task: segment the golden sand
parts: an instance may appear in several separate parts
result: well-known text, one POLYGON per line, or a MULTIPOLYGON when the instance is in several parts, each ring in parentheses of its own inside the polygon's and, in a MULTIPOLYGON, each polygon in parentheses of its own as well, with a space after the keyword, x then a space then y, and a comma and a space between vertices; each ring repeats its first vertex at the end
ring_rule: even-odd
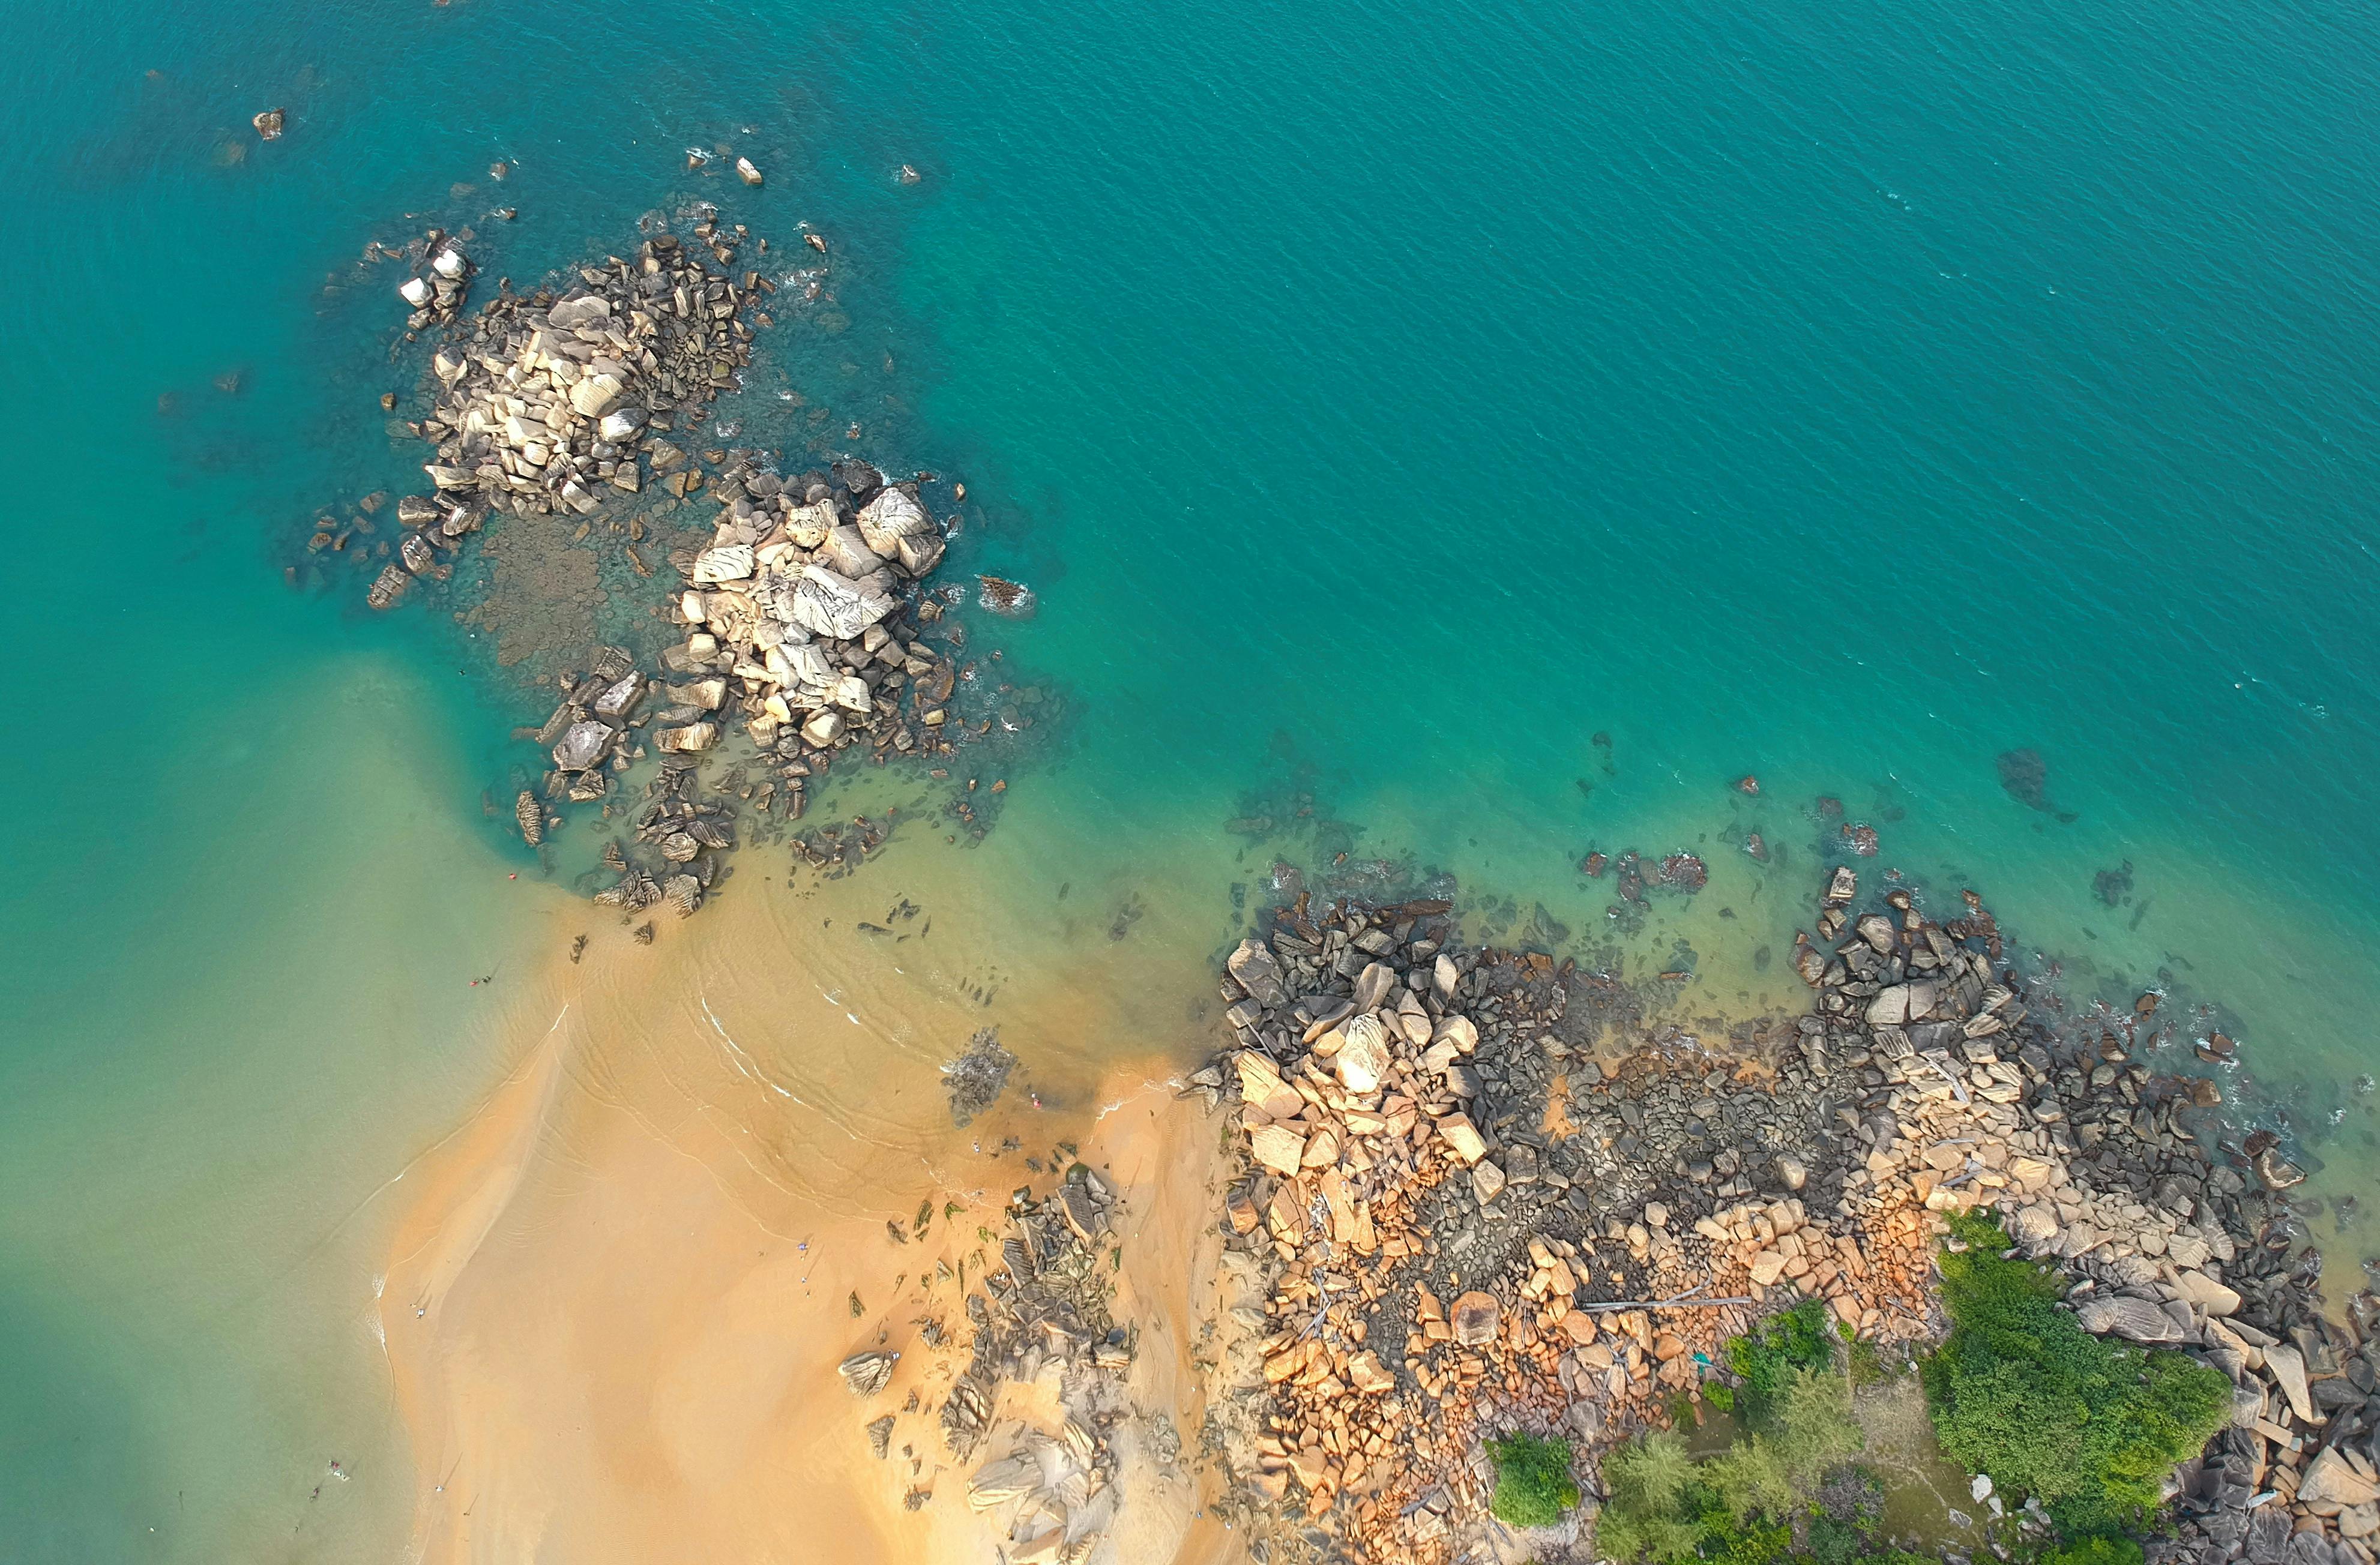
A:
MULTIPOLYGON (((474 1117, 407 1172, 381 1304, 391 1368, 416 1460, 414 1557, 425 1560, 976 1560, 991 1553, 932 1416, 953 1366, 917 1339, 925 1319, 965 1324, 956 1283, 932 1280, 938 1259, 979 1277, 1007 1192, 1034 1179, 1023 1160, 1069 1138, 1124 1191, 1118 1316, 1140 1328, 1134 1405, 1172 1416, 1184 1456, 1160 1467, 1136 1419, 1120 1435, 1126 1487, 1114 1557, 1137 1561, 1232 1559, 1232 1537, 1198 1515, 1194 1308, 1212 1275, 1218 1137, 1206 1118, 1172 1098, 1164 1050, 1195 1051, 1195 1037, 1158 1036, 1203 962, 1140 954, 1163 944, 1105 940, 1028 952, 1014 928, 969 932, 947 907, 919 940, 847 933, 856 918, 883 919, 887 887, 803 891, 740 881, 735 892, 646 949, 590 911, 583 962, 556 958, 517 1001, 518 1065, 474 1117), (1026 1062, 1000 1105, 963 1131, 953 1127, 937 1067, 992 1020, 1026 1062), (892 1387, 864 1402, 844 1389, 834 1365, 868 1346, 904 1353, 892 1387), (863 1428, 917 1389, 923 1410, 898 1416, 887 1461, 872 1456, 863 1428), (982 974, 1030 963, 1037 974, 981 1005, 982 974), (908 1228, 929 1201, 928 1232, 896 1244, 887 1222, 908 1228)), ((1013 1392, 994 1436, 1036 1410, 1013 1392)))

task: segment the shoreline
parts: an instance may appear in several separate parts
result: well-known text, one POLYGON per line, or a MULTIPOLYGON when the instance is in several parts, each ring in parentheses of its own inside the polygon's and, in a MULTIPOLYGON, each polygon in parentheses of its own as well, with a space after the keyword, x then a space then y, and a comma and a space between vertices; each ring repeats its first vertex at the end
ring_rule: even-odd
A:
MULTIPOLYGON (((2011 1231, 2114 1301, 2153 1284, 2144 1259, 2187 1262, 2187 1326, 2110 1305, 2095 1325, 2204 1351, 2246 1302, 2305 1325, 2301 1295, 2261 1297, 2227 1264, 2261 1252, 2265 1231, 2240 1220, 2147 1231, 2109 1188, 2025 1101, 2079 1089, 2085 1112, 2141 1090, 2164 1109, 2149 1134, 2194 1150, 2204 1109, 2192 1088, 2116 1058, 2070 1083, 2041 1046, 2103 1020, 2136 1047, 2156 1022, 2153 996, 2129 1018, 2028 1009, 1980 903, 1938 927, 1900 890, 1875 914, 1839 879, 1796 962, 1818 1011, 1738 1024, 1710 1042, 1603 992, 1597 976, 1536 953, 1463 947, 1447 904, 1269 912, 1281 952, 1252 940, 1232 952, 1225 996, 1242 1044, 1220 1070, 1110 1063, 1068 1109, 996 1076, 976 1123, 952 1122, 967 1090, 925 1091, 915 1063, 872 1084, 828 1037, 891 1036, 850 1008, 908 995, 897 1032, 960 1041, 977 1019, 858 944, 840 956, 883 986, 866 1002, 801 975, 832 949, 792 924, 856 918, 870 892, 847 886, 756 889, 657 952, 610 928, 578 959, 557 951, 549 985, 559 1004, 483 1109, 426 1157, 397 1229, 381 1314, 404 1419, 418 1449, 415 1551, 428 1560, 555 1536, 603 1559, 684 1541, 684 1515, 699 1510, 712 1547, 787 1559, 796 1543, 765 1499, 794 1483, 813 1496, 800 1538, 833 1538, 850 1558, 965 1559, 997 1542, 1015 1558, 1237 1559, 1256 1538, 1293 1559, 1283 1519, 1334 1527, 1363 1510, 1444 1523, 1427 1535, 1350 1535, 1382 1559, 1435 1559, 1485 1516, 1485 1438, 1514 1426, 1602 1442, 1664 1421, 1735 1335, 1806 1292, 1876 1343, 1913 1353, 1940 1335, 1931 1256, 1948 1211, 1982 1191, 2027 1190, 2011 1231), (1085 1234, 1093 1295, 1126 1345, 1115 1363, 977 1355, 983 1414, 961 1441, 947 1412, 986 1328, 986 1293, 1038 1309, 1014 1244, 1018 1224, 1085 1234), (1443 1102, 1408 1100, 1423 1177, 1398 1215, 1365 1210, 1365 1171, 1351 1164, 1286 1202, 1278 1182, 1311 1180, 1316 1131, 1368 1146, 1343 1074, 1357 1057, 1444 1074, 1443 1102), (1341 1304, 1313 1289, 1334 1243, 1376 1262, 1393 1246, 1444 1271, 1379 1333, 1340 1337, 1341 1304), (1368 1463, 1307 1462, 1294 1419, 1338 1419, 1390 1389, 1407 1401, 1368 1463), (1111 1502, 1071 1520, 1062 1487, 1016 1487, 1019 1459, 1062 1449, 1075 1424, 1111 1502), (1911 1016, 1908 970, 1920 961, 1965 983, 1955 1014, 1911 1016), (1926 1160, 1964 1131, 1917 1129, 1951 1111, 2007 1121, 1954 1171, 1926 1160), (1466 1336, 1485 1297, 1496 1328, 1472 1355, 1415 1377, 1402 1355, 1466 1336), (1250 1165, 1252 1136, 1287 1115, 1301 1145, 1250 1165), (597 1473, 638 1474, 622 1498, 589 1506, 597 1473), (1828 1112, 1861 1105, 1836 1131, 1864 1162, 1812 1134, 1828 1112), (1060 1217, 1076 1186, 1097 1194, 1098 1221, 1060 1217), (1276 1375, 1281 1347, 1336 1344, 1276 1375), (896 1354, 874 1389, 853 1362, 896 1354), (1311 1019, 1277 1033, 1293 990, 1311 1019), (1323 1076, 1289 1091, 1305 1050, 1323 1076), (1846 1069, 1859 1084, 1841 1100, 1823 1085, 1846 1069), (1399 1457, 1431 1481, 1399 1489, 1399 1457), (1196 1109, 1238 1101, 1228 1127, 1196 1109)), ((1045 971, 1024 984, 1015 1025, 1087 1037, 1139 1036, 1148 1020, 1084 1013, 1082 996, 1117 992, 1045 971)), ((2286 1192, 2292 1172, 2268 1144, 2240 1154, 2286 1192)), ((2228 1468, 2204 1466, 2210 1505, 2228 1468)))
MULTIPOLYGON (((419 1161, 395 1224, 379 1317, 415 1458, 413 1556, 425 1561, 563 1547, 576 1558, 640 1559, 695 1546, 735 1558, 974 1559, 989 1539, 929 1413, 897 1418, 878 1458, 866 1425, 915 1395, 921 1409, 941 1399, 964 1315, 938 1260, 980 1274, 976 1226, 996 1222, 1005 1191, 1032 1174, 1033 1146, 1070 1131, 1121 1192, 1119 1243, 1132 1256, 1123 1289, 1141 1344, 1123 1394, 1134 1406, 1165 1411, 1196 1385, 1194 1292, 1208 1197, 1179 1174, 1216 1156, 1212 1135, 1173 1109, 1164 1067, 1111 1062, 1080 1110, 1038 1111, 1015 1086, 966 1128, 955 1126, 943 1093, 881 1079, 854 1094, 832 1049, 789 1076, 780 1038, 855 1034, 845 1005, 799 978, 804 957, 780 920, 825 898, 776 891, 728 899, 666 948, 641 948, 625 929, 600 928, 578 962, 557 949, 549 977, 563 1013, 523 1018, 522 1061, 468 1122, 419 1161), (882 1392, 855 1399, 835 1368, 855 1352, 901 1353, 882 1392), (766 1038, 741 1021, 762 1001, 782 1018, 766 1038), (910 1231, 923 1194, 932 1208, 923 1233, 910 1231)), ((1118 1441, 1126 1457, 1123 1537, 1148 1557, 1230 1560, 1234 1540, 1202 1520, 1196 1478, 1152 1455, 1170 1445, 1136 1424, 1118 1441)), ((1056 984, 1002 1006, 1007 1024, 1102 1037, 1116 1023, 1056 984)), ((973 1019, 916 980, 883 975, 914 1002, 902 1025, 963 1042, 973 1019)), ((1050 1409, 1028 1387, 1001 1401, 999 1429, 1050 1409)))
MULTIPOLYGON (((2234 1390, 2229 1426, 2168 1481, 2176 1514, 2149 1538, 2176 1558, 2262 1556, 2277 1519, 2295 1525, 2294 1558, 2367 1561, 2379 1520, 2367 1422, 2359 1409, 2380 1346, 2380 1297, 2368 1290, 2325 1311, 2320 1251, 2305 1248, 2286 1193, 2304 1180, 2264 1131, 2231 1147, 2206 1116, 2222 1097, 2204 1077, 2157 1076, 2133 1059, 2158 1029, 2155 989, 2124 1015, 2044 1010, 2005 957, 1998 924, 1971 892, 1958 916, 1936 923, 1905 889, 1864 914, 1856 871, 1837 867, 1793 965, 1815 997, 1812 1013, 1734 1029, 1729 1048, 1579 1024, 1569 1001, 1593 982, 1541 954, 1455 946, 1446 902, 1277 907, 1225 964, 1235 1046, 1191 1078, 1210 1110, 1231 1103, 1238 1173, 1224 1208, 1246 1309, 1261 1314, 1214 1378, 1239 1413, 1224 1438, 1241 1514, 1295 1556, 1300 1512, 1364 1559, 1438 1560, 1514 1541, 1488 1513, 1499 1434, 1574 1442, 1591 1502, 1562 1532, 1529 1539, 1563 1559, 1585 1543, 1597 1464, 1619 1438, 1732 1404, 1725 1368, 1775 1311, 1807 1299, 1865 1351, 1914 1359, 1947 1331, 1933 1254, 1959 1214, 1997 1208, 2022 1253, 2059 1268, 2082 1330, 2189 1353, 2234 1390)), ((1950 1559, 2021 1547, 1985 1533, 1929 1540, 1950 1559)), ((2219 1063, 2230 1051, 2219 1032, 2198 1053, 2219 1063)))

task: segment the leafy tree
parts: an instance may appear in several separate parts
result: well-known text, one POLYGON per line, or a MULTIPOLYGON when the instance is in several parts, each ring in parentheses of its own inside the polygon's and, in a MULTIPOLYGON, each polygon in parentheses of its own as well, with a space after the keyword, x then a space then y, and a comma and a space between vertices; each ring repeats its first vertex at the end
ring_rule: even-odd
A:
POLYGON ((1944 1452, 2014 1495, 2034 1495, 2070 1535, 2107 1533, 2158 1504, 2162 1480, 2176 1463, 2203 1448, 2228 1414, 2228 1390, 2219 1373, 2170 1352, 2152 1352, 2091 1336, 2060 1304, 2063 1289, 2053 1271, 2001 1254, 2010 1243, 1995 1219, 1970 1217, 1954 1223, 1954 1233, 1967 1247, 1942 1256, 1942 1296, 1954 1329, 1922 1366, 1923 1381, 1944 1452))
POLYGON ((1700 1541, 1700 1530, 1688 1507, 1689 1493, 1697 1486, 1697 1468, 1680 1436, 1667 1431, 1648 1434, 1614 1449, 1605 1459, 1601 1473, 1609 1496, 1597 1519, 1596 1538, 1599 1551, 1618 1560, 1646 1559, 1664 1565, 1694 1558, 1700 1541))
POLYGON ((1568 1441, 1542 1439, 1518 1433, 1488 1444, 1499 1474, 1490 1508, 1498 1518, 1515 1526, 1549 1526, 1559 1522, 1563 1512, 1579 1504, 1580 1493, 1570 1474, 1572 1449, 1568 1441))

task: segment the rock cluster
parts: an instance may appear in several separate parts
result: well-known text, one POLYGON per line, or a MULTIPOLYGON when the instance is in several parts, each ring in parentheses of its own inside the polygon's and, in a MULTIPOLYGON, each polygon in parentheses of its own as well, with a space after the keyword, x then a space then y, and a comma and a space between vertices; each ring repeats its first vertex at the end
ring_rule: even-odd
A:
MULTIPOLYGON (((448 554, 499 513, 524 526, 560 526, 658 480, 666 510, 701 494, 718 504, 710 544, 671 555, 674 586, 656 588, 654 612, 682 627, 683 638, 643 663, 622 649, 600 649, 589 673, 565 674, 553 714, 533 733, 549 763, 541 789, 522 790, 515 812, 524 839, 536 845, 562 823, 555 805, 607 799, 616 775, 655 751, 668 760, 633 829, 658 864, 608 855, 621 879, 602 895, 632 912, 666 899, 686 912, 699 904, 735 836, 728 809, 696 798, 690 758, 746 738, 777 775, 741 794, 797 820, 808 783, 844 752, 949 756, 967 732, 949 706, 962 675, 953 658, 919 639, 944 607, 924 586, 945 554, 943 532, 919 496, 930 475, 895 484, 861 460, 783 478, 767 452, 687 451, 674 443, 749 358, 756 309, 772 286, 756 273, 732 271, 746 229, 704 219, 687 242, 656 232, 631 256, 581 268, 571 285, 497 297, 433 352, 434 410, 410 428, 437 445, 432 493, 400 500, 395 553, 367 593, 373 608, 393 606, 417 579, 449 576, 448 554)), ((407 285, 416 329, 455 317, 472 269, 453 240, 432 234, 422 274, 407 285)), ((646 532, 632 517, 624 553, 640 578, 661 576, 635 549, 646 532)), ((963 799, 953 812, 973 830, 975 813, 963 799)), ((344 543, 325 531, 314 548, 344 543)))
POLYGON ((1816 991, 1816 1013, 1749 1030, 1750 1049, 1720 1060, 1672 1029, 1608 1067, 1583 1051, 1570 1001, 1599 981, 1538 953, 1448 951, 1444 904, 1280 910, 1269 940, 1245 941, 1229 958, 1223 993, 1238 1047, 1193 1079, 1193 1090, 1234 1105, 1249 1172, 1228 1196, 1229 1262, 1259 1320, 1221 1360, 1224 1447, 1263 1509, 1291 1497, 1368 1558, 1440 1559, 1478 1531, 1492 1476, 1482 1439, 1510 1427, 1570 1434, 1590 1449, 1647 1421, 1724 1362, 1723 1343, 1774 1307, 1814 1295, 1872 1341, 1919 1342, 1941 1329, 1932 1272, 1945 1210, 1997 1205, 2024 1244, 2074 1272, 2082 1325, 2197 1352, 2240 1379, 2242 1423, 2223 1438, 2244 1461, 2185 1473, 2185 1503, 2280 1502, 2308 1565, 2354 1558, 2369 1464, 2371 1361, 2314 1315, 2284 1211, 2204 1150, 2183 1117, 2209 1098, 2204 1084, 2153 1075, 2129 1060, 2123 1018, 2060 1027, 2027 1005, 1980 901, 1938 925, 1897 890, 1879 910, 1857 915, 1858 876, 1837 870, 1797 964, 1816 991), (2293 1403, 2289 1370, 2318 1365, 2293 1403))
POLYGON ((967 1501, 1000 1531, 1005 1559, 1046 1565, 1086 1558, 1112 1526, 1119 1494, 1113 1426, 1128 1411, 1123 1389, 1133 1358, 1125 1331, 1114 1325, 1109 1313, 1111 1268, 1102 1243, 1112 1228, 1116 1194, 1096 1172, 1080 1167, 1038 1202, 1022 1190, 1011 1200, 1001 1260, 965 1304, 973 1331, 969 1361, 944 1401, 940 1414, 945 1443, 960 1461, 971 1460, 991 1432, 1004 1387, 1054 1376, 1065 1417, 1052 1433, 1027 1432, 980 1466, 969 1480, 967 1501))
MULTIPOLYGON (((793 761, 844 747, 864 733, 881 732, 884 743, 904 753, 930 745, 946 722, 957 670, 921 643, 901 612, 906 595, 941 562, 943 536, 917 499, 918 483, 887 484, 873 466, 854 460, 788 481, 765 469, 748 468, 723 480, 712 545, 693 557, 675 610, 691 635, 664 660, 724 699, 731 681, 752 740, 793 761)), ((688 748, 709 747, 714 734, 689 737, 688 748)))
POLYGON ((407 322, 407 333, 417 333, 430 326, 449 324, 455 320, 467 300, 470 282, 478 269, 462 248, 457 237, 434 229, 425 238, 423 268, 399 285, 398 294, 413 311, 407 322))
MULTIPOLYGON (((416 577, 446 574, 438 553, 454 548, 495 509, 525 517, 596 512, 605 488, 638 493, 649 468, 681 497, 700 486, 702 475, 665 436, 693 420, 749 358, 752 326, 744 318, 771 287, 758 273, 729 273, 745 230, 723 231, 709 218, 693 230, 710 260, 665 232, 646 239, 632 261, 610 256, 603 267, 581 267, 575 285, 498 296, 432 356, 433 411, 407 428, 437 447, 437 460, 425 466, 435 493, 401 501, 398 557, 382 571, 367 593, 371 608, 390 608, 416 577)), ((421 270, 398 289, 409 306, 408 333, 456 321, 476 268, 452 237, 433 230, 421 270)))
MULTIPOLYGON (((637 493, 648 468, 665 475, 683 467, 684 458, 665 439, 680 410, 710 402, 749 362, 753 326, 746 318, 773 287, 759 272, 730 272, 745 233, 705 219, 693 232, 706 256, 666 232, 653 235, 631 257, 579 268, 577 285, 492 299, 475 320, 468 337, 441 345, 431 364, 440 389, 433 412, 415 427, 439 452, 427 470, 443 495, 470 496, 521 516, 594 512, 602 485, 637 493)), ((432 253, 431 271, 459 252, 447 246, 432 253)), ((682 472, 671 486, 681 495, 690 485, 682 472)))

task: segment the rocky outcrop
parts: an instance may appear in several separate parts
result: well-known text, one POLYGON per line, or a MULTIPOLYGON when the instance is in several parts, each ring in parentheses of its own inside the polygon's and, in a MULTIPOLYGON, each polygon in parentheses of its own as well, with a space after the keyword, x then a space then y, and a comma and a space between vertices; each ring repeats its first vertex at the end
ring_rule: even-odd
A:
POLYGON ((1225 1210, 1261 1328, 1219 1365, 1219 1396, 1257 1398, 1262 1413, 1228 1445, 1251 1523, 1291 1510, 1324 1522, 1367 1557, 1439 1560, 1485 1539, 1486 1437, 1510 1429, 1566 1434, 1592 1449, 1651 1420, 1724 1361, 1723 1342, 1771 1309, 1811 1296, 1866 1339, 1921 1347, 1942 1329, 1933 1263, 1949 1211, 1995 1206, 2020 1247, 2065 1269, 2084 1328, 2196 1355, 2235 1378, 2240 1418, 2180 1480, 2180 1547, 2194 1559, 2257 1559, 2269 1541, 2232 1523, 2269 1512, 2293 1560, 2362 1565, 2376 1400, 2372 1353, 2313 1307, 2320 1256, 2292 1244, 2286 1207, 2247 1177, 2255 1154, 2209 1151, 2203 1084, 2150 1074, 2125 1047, 2152 1008, 2070 1019, 2030 1001, 1979 899, 1937 922, 1903 890, 1862 912, 1856 871, 1836 870, 1795 963, 1815 993, 1813 1013, 1753 1027, 1743 1050, 1715 1059, 1671 1028, 1615 1062, 1585 1055, 1564 1025, 1571 998, 1608 983, 1537 953, 1449 949, 1444 904, 1278 910, 1269 934, 1232 952, 1222 989, 1233 1047, 1189 1088, 1232 1110, 1249 1163, 1225 1210))

